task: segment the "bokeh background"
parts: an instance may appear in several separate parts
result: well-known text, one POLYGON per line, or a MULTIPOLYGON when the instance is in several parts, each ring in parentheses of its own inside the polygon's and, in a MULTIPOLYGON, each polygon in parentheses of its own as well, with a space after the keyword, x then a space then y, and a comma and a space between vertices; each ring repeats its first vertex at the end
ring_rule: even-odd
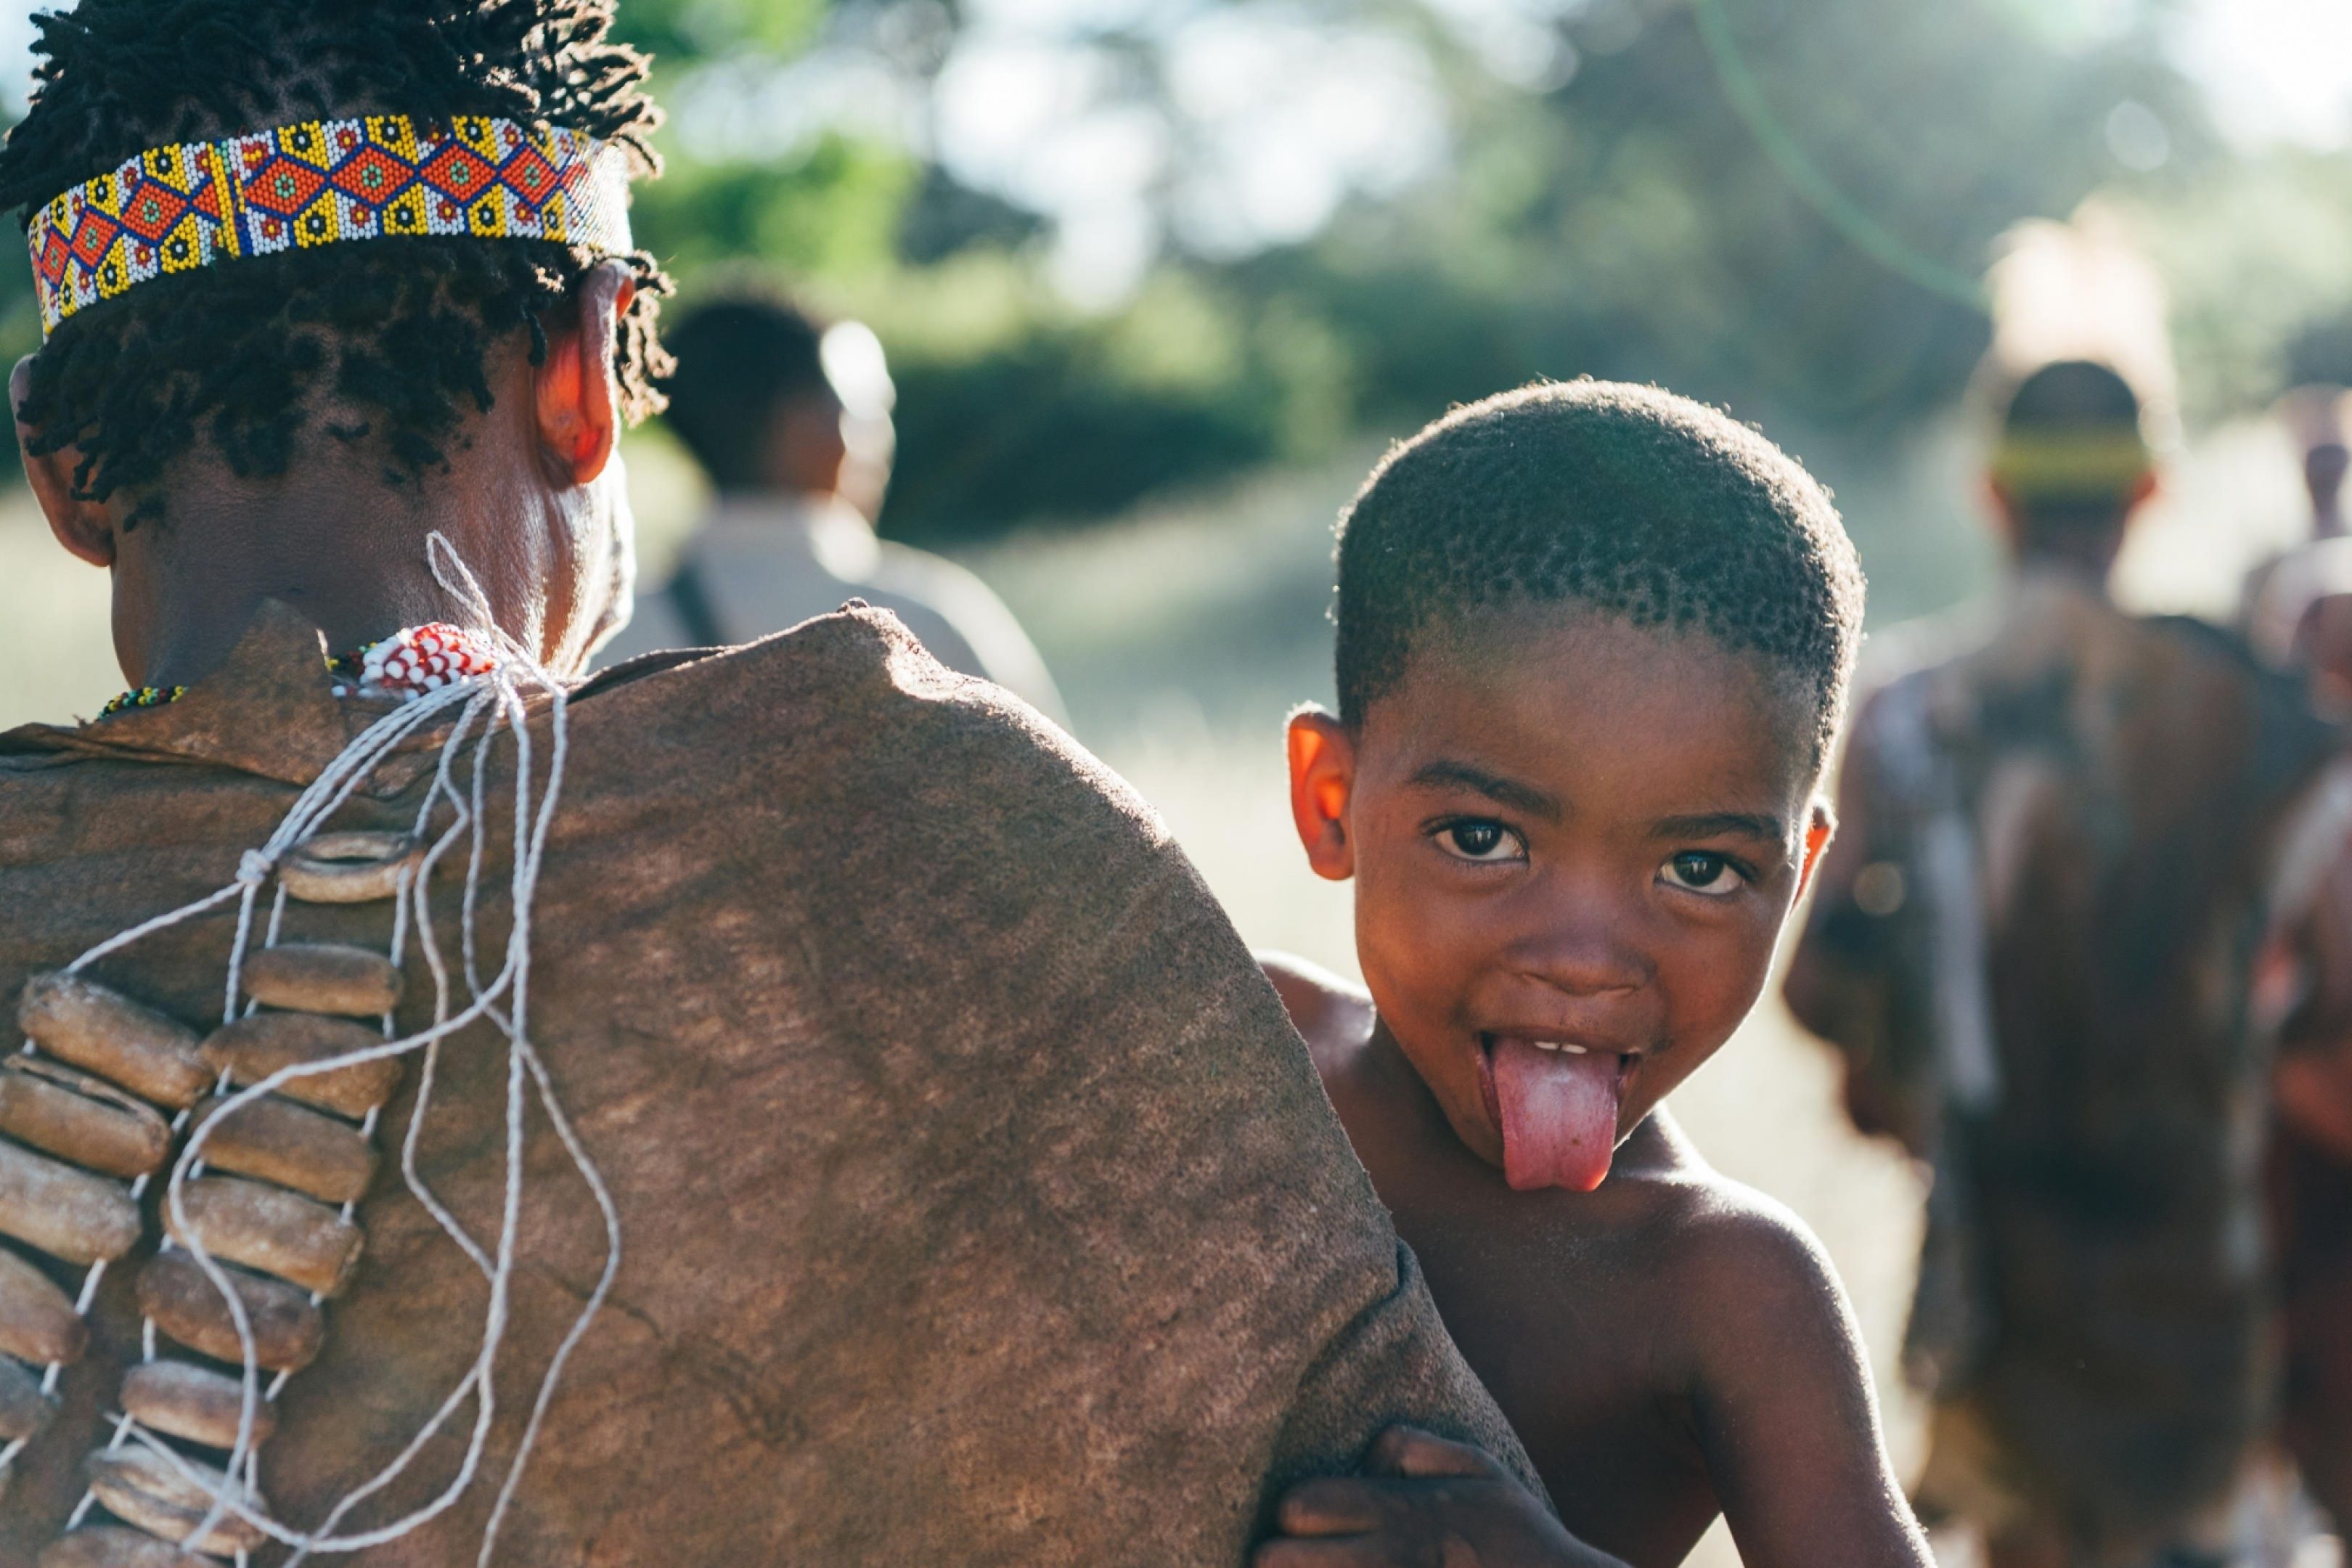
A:
MULTIPOLYGON (((1979 281, 2001 236, 2022 220, 2077 218, 2147 257, 2166 291, 2179 395, 2166 494, 2126 555, 2124 590, 2141 605, 2226 615, 2243 568, 2302 526, 2292 454, 2265 415, 2286 385, 2352 378, 2352 6, 2344 0, 622 0, 623 31, 656 53, 668 177, 640 194, 637 231, 692 294, 738 268, 762 268, 881 334, 899 383, 900 468, 881 526, 979 570, 1024 618, 1063 685, 1076 733, 1156 802, 1250 939, 1352 971, 1346 895, 1307 874, 1286 822, 1278 732, 1291 704, 1328 697, 1329 522, 1381 445, 1458 401, 1542 375, 1656 380, 1758 423, 1835 489, 1871 575, 1874 635, 1958 604, 1990 583, 1995 556, 1977 509, 1969 380, 1991 337, 1979 281)), ((1716 1163, 1795 1206, 1826 1238, 1860 1307, 1903 1463, 1919 1447, 1893 1367, 1920 1219, 1915 1173, 1843 1130, 1824 1056, 1770 1003, 1676 1105, 1716 1163)), ((4 459, 0 468, 0 724, 91 713, 120 684, 108 645, 105 579, 55 551, 4 459)), ((656 425, 627 444, 652 581, 702 504, 693 473, 656 425)), ((37 341, 26 267, 0 262, 0 344, 12 357, 37 341)), ((27 7, 0 3, 0 114, 22 111, 27 7)), ((1737 1562, 1718 1531, 1698 1561, 1737 1562)))

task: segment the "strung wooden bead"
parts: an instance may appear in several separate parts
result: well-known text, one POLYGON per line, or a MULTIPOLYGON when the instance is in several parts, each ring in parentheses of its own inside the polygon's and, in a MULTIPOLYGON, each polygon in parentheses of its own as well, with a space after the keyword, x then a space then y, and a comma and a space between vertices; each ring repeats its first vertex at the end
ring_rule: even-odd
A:
MULTIPOLYGON (((125 1376, 120 1395, 122 1410, 147 1428, 215 1448, 229 1449, 235 1445, 243 1402, 242 1378, 182 1362, 160 1360, 134 1366, 125 1376)), ((275 1434, 278 1417, 277 1405, 260 1397, 257 1388, 249 1443, 257 1447, 275 1434)))
MULTIPOLYGON (((121 1447, 94 1451, 84 1463, 89 1488, 102 1505, 122 1520, 165 1541, 176 1542, 187 1536, 212 1508, 215 1496, 225 1489, 266 1512, 257 1496, 242 1486, 233 1486, 222 1471, 190 1458, 181 1461, 197 1479, 184 1477, 168 1461, 142 1445, 129 1442, 121 1447)), ((268 1540, 261 1530, 244 1520, 229 1514, 191 1544, 200 1552, 222 1555, 257 1549, 268 1540)))
MULTIPOLYGON (((289 1066, 320 1062, 383 1043, 380 1032, 350 1020, 299 1013, 257 1013, 222 1026, 203 1043, 202 1058, 242 1087, 255 1083, 289 1066)), ((277 1090, 289 1098, 356 1119, 387 1100, 397 1083, 402 1067, 397 1058, 384 1058, 288 1079, 277 1090)))
POLYGON ((289 943, 249 953, 243 964, 242 980, 247 994, 264 1005, 289 1010, 366 1017, 385 1014, 397 1005, 403 987, 402 973, 382 953, 350 945, 289 943))
POLYGON ((35 1266, 11 1251, 0 1247, 0 1352, 37 1364, 78 1362, 87 1347, 88 1329, 67 1293, 35 1266))
POLYGON ((35 1056, 17 1055, 0 1068, 0 1133, 90 1170, 128 1179, 158 1169, 170 1151, 171 1126, 151 1106, 99 1078, 35 1056))
POLYGON ((215 1258, 245 1265, 324 1296, 337 1295, 347 1283, 362 1250, 362 1232, 333 1209, 285 1189, 236 1178, 207 1177, 184 1184, 179 1203, 187 1222, 184 1228, 168 1200, 164 1211, 168 1233, 184 1246, 197 1238, 215 1258))
POLYGON ((391 898, 397 892, 403 872, 419 858, 423 845, 408 835, 378 831, 348 831, 317 834, 291 851, 277 868, 280 885, 295 899, 316 903, 359 903, 391 898))
MULTIPOLYGON (((177 1251, 157 1255, 142 1268, 135 1285, 140 1310, 173 1341, 204 1354, 236 1364, 243 1363, 239 1339, 226 1300, 192 1257, 177 1251)), ((324 1316, 304 1292, 283 1283, 226 1266, 222 1268, 244 1305, 252 1333, 256 1365, 271 1372, 301 1370, 316 1357, 324 1341, 324 1316)))
POLYGON ((149 1101, 176 1110, 194 1103, 214 1081, 199 1053, 197 1034, 179 1022, 79 976, 53 973, 35 976, 25 985, 16 1016, 23 1032, 45 1050, 62 1060, 98 1074, 149 1101))
POLYGON ((0 1359, 0 1439, 14 1440, 30 1438, 44 1429, 56 1411, 56 1403, 40 1389, 40 1375, 15 1361, 0 1359))
POLYGON ((122 1256, 138 1241, 142 1230, 139 1208, 122 1184, 48 1158, 12 1143, 0 1141, 0 1231, 67 1262, 82 1265, 122 1256))
POLYGON ((220 1100, 208 1100, 197 1109, 195 1126, 211 1125, 198 1155, 211 1169, 261 1178, 331 1204, 353 1203, 364 1195, 377 1167, 378 1154, 371 1142, 351 1124, 273 1095, 247 1102, 224 1118, 219 1115, 220 1100))
POLYGON ((174 1544, 137 1531, 111 1524, 81 1528, 55 1541, 40 1553, 37 1568, 221 1568, 215 1561, 186 1554, 174 1544))

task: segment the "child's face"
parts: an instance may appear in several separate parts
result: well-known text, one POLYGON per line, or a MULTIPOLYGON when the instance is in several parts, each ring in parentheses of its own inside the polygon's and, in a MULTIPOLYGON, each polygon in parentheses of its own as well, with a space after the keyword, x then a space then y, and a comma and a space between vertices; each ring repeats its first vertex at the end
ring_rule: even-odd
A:
POLYGON ((1779 932, 1829 831, 1808 743, 1817 721, 1807 697, 1755 659, 1728 653, 1706 636, 1643 630, 1613 616, 1538 605, 1484 616, 1465 634, 1423 633, 1402 682, 1370 706, 1353 737, 1325 714, 1302 713, 1290 731, 1294 815, 1318 872, 1355 880, 1359 960, 1380 1015, 1464 1142, 1519 1188, 1597 1186, 1617 1142, 1726 1040, 1759 994, 1779 932))

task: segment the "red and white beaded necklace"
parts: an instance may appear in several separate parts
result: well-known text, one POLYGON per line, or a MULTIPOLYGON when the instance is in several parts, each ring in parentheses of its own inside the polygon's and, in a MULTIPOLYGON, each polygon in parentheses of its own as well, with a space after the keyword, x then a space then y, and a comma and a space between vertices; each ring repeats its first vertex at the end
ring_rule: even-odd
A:
MULTIPOLYGON (((406 703, 465 679, 487 675, 498 668, 500 659, 483 635, 455 625, 436 622, 403 629, 393 636, 326 658, 326 668, 338 679, 331 689, 335 697, 393 698, 406 703)), ((130 710, 164 706, 182 699, 189 689, 185 686, 136 688, 110 700, 100 711, 101 718, 130 710)))

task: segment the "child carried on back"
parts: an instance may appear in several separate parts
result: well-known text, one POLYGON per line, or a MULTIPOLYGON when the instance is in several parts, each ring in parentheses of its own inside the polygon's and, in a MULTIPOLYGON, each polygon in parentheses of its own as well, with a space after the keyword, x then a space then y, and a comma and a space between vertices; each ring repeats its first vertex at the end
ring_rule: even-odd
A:
MULTIPOLYGON (((1864 584, 1827 494, 1762 436, 1696 404, 1652 389, 1586 382, 1532 386, 1454 411, 1388 455, 1344 515, 1339 550, 1338 714, 1302 710, 1287 734, 1293 814, 1313 869, 1354 883, 1362 991, 1289 958, 1266 959, 1355 1147, 1425 1272, 1447 1327, 1526 1442, 1570 1532, 1642 1568, 1679 1563, 1720 1511, 1749 1568, 1929 1562, 1887 1459, 1853 1317, 1827 1259, 1795 1215, 1711 1170, 1660 1103, 1726 1041, 1759 996, 1780 934, 1832 828, 1818 787, 1855 657, 1864 584)), ((1538 1507, 1466 1449, 1394 1433, 1376 1459, 1402 1479, 1314 1482, 1286 1499, 1264 1565, 1392 1562, 1581 1563, 1538 1507)))

